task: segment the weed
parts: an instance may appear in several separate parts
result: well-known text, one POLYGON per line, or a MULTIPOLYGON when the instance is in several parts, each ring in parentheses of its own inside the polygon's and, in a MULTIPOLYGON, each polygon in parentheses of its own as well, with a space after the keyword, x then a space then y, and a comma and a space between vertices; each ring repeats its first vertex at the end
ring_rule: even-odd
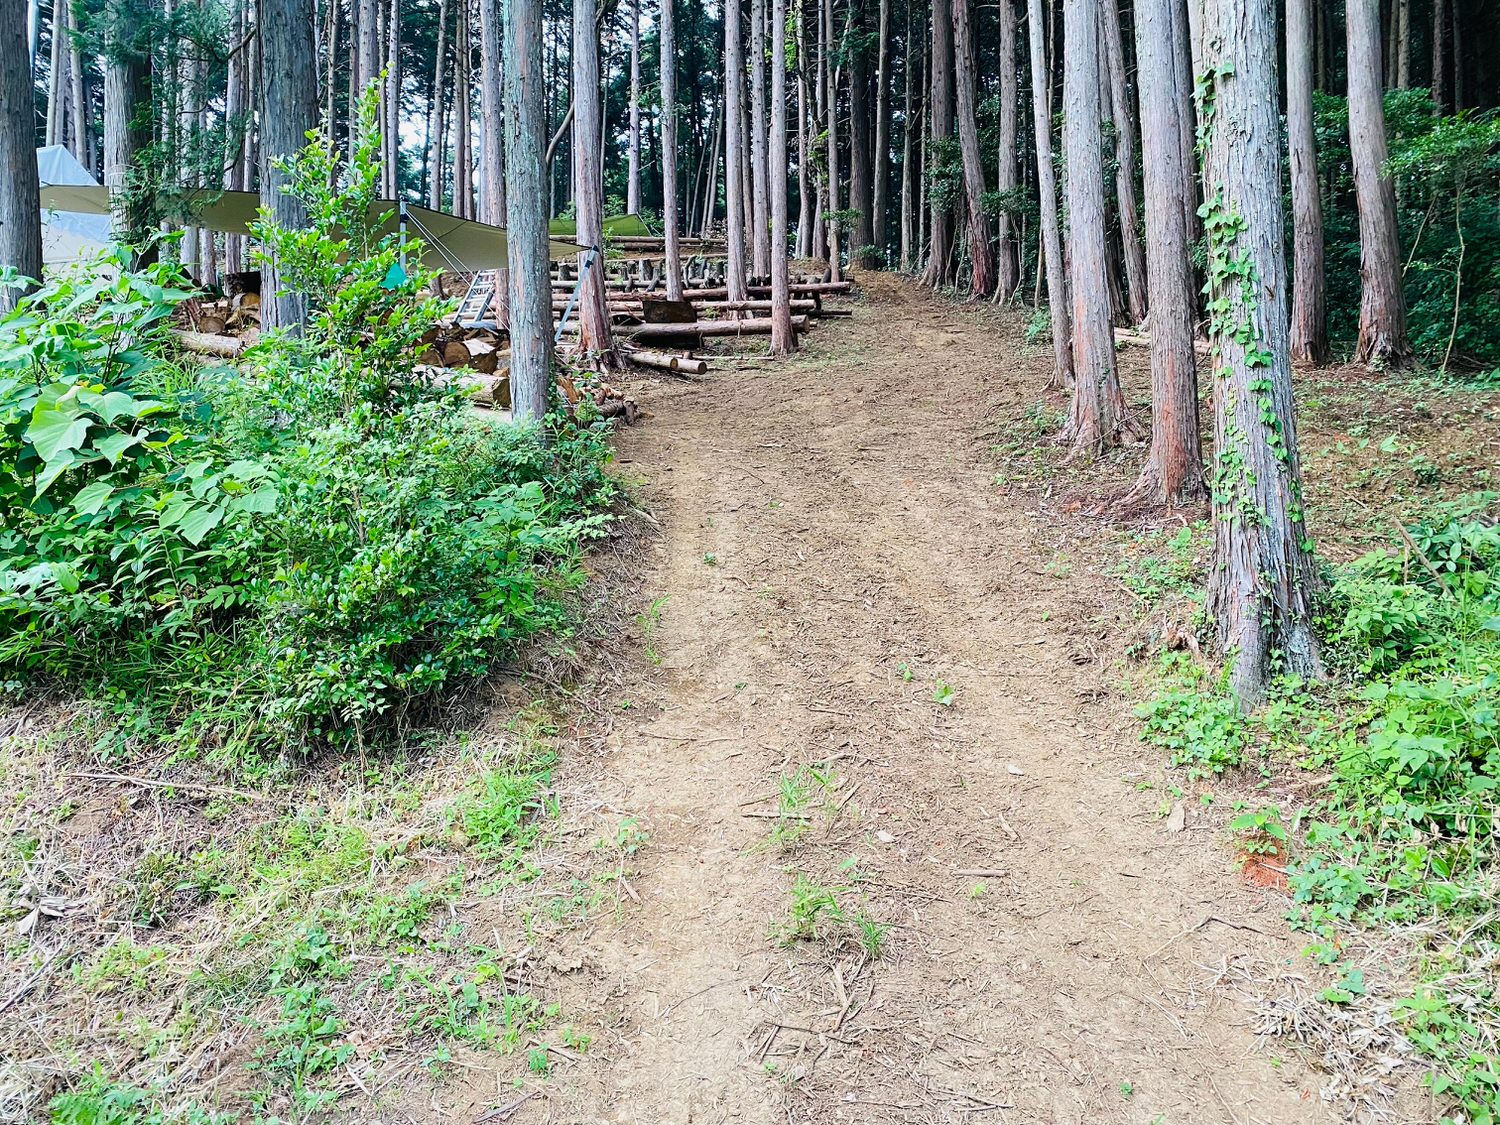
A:
POLYGON ((934 703, 944 707, 951 707, 956 700, 955 689, 944 680, 938 679, 935 683, 931 697, 934 703))
POLYGON ((636 616, 636 622, 641 628, 645 653, 651 664, 660 666, 662 658, 655 648, 655 640, 660 627, 662 610, 669 600, 669 596, 663 595, 652 600, 644 612, 636 616))
POLYGON ((788 914, 785 921, 772 925, 772 936, 780 945, 787 946, 799 941, 822 940, 836 943, 850 939, 872 959, 880 958, 891 925, 876 921, 861 907, 851 910, 845 907, 839 896, 848 894, 854 889, 849 886, 826 887, 798 871, 791 888, 788 914))
POLYGON ((539 819, 555 811, 555 804, 548 795, 547 787, 555 754, 547 751, 507 768, 485 771, 474 789, 455 805, 455 815, 462 831, 455 836, 483 857, 511 862, 535 840, 540 831, 539 819))

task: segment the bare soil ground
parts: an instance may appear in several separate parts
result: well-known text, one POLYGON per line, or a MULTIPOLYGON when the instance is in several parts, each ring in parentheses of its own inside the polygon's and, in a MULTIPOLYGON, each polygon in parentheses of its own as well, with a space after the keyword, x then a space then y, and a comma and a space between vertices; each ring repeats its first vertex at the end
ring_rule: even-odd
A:
POLYGON ((1087 529, 1048 519, 996 484, 986 429, 1036 397, 1046 361, 1018 359, 1018 337, 892 277, 869 275, 851 327, 812 336, 802 359, 722 374, 654 396, 654 422, 622 436, 621 456, 661 529, 637 593, 643 606, 664 598, 641 643, 660 656, 638 684, 624 678, 595 769, 600 800, 637 818, 650 837, 633 889, 640 903, 589 938, 579 1003, 608 1016, 588 1062, 507 1117, 516 1121, 707 1122, 1315 1122, 1337 1118, 1319 1097, 1319 1076, 1260 1037, 1239 984, 1295 971, 1280 895, 1247 887, 1217 832, 1165 830, 1156 795, 1135 790, 1146 768, 1117 698, 1107 698, 1098 631, 1119 591, 1059 560, 1087 529), (891 927, 876 959, 836 920, 810 941, 783 938, 797 880, 833 890, 845 918, 859 912, 891 927), (810 765, 835 775, 795 820, 776 820, 778 780, 810 765))

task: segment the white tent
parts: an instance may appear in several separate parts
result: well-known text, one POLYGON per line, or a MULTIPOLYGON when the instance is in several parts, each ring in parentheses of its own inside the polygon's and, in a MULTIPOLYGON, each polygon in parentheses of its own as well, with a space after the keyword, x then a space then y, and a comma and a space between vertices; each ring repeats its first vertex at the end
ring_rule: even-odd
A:
MULTIPOLYGON (((106 250, 110 242, 110 221, 107 215, 44 208, 42 212, 44 265, 56 266, 95 257, 106 250)), ((99 184, 64 146, 56 145, 37 149, 37 158, 40 183, 42 187, 82 187, 99 188, 99 184)))

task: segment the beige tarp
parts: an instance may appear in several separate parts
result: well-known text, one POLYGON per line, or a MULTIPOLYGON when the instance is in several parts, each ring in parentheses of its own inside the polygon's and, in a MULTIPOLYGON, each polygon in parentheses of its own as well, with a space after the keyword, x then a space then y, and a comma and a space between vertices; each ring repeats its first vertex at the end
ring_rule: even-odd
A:
MULTIPOLYGON (((507 267, 507 245, 505 229, 408 204, 408 234, 425 242, 423 264, 430 269, 469 272, 507 267)), ((234 191, 213 192, 182 189, 172 201, 182 223, 233 234, 249 234, 249 224, 257 218, 261 199, 257 193, 234 191)), ((41 204, 44 209, 89 214, 109 214, 108 188, 77 185, 49 185, 41 188, 41 204)), ((368 219, 382 235, 396 232, 399 225, 399 203, 382 199, 371 206, 368 219)), ((548 243, 549 259, 573 258, 582 249, 575 243, 552 238, 548 243)))

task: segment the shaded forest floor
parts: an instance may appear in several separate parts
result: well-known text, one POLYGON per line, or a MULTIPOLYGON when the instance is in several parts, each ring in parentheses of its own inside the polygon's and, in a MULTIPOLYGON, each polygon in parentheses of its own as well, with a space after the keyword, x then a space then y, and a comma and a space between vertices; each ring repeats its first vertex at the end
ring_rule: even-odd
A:
MULTIPOLYGON (((654 416, 619 437, 619 465, 642 509, 592 561, 597 574, 581 633, 541 653, 529 678, 490 684, 400 756, 316 766, 268 793, 243 794, 183 767, 97 767, 60 706, 35 704, 8 717, 11 752, 0 780, 12 838, 5 890, 18 910, 0 969, 0 1108, 33 1120, 39 1099, 99 1061, 109 1078, 250 1117, 256 1106, 294 1120, 719 1122, 1335 1122, 1350 1114, 1349 1080, 1278 1035, 1325 982, 1285 926, 1286 894, 1239 871, 1219 808, 1259 778, 1220 780, 1216 806, 1174 783, 1127 713, 1148 652, 1174 625, 1143 583, 1179 581, 1165 543, 1204 512, 1121 526, 1087 512, 1129 485, 1139 448, 1085 469, 1060 469, 1045 346, 1025 344, 1019 313, 945 302, 891 276, 866 275, 853 320, 814 332, 793 361, 744 363, 696 382, 654 380, 637 395, 654 416)), ((1477 489, 1500 456, 1500 396, 1334 371, 1302 382, 1303 444, 1314 528, 1325 556, 1345 559, 1390 536, 1389 521, 1450 492, 1477 489)), ((1408 1064, 1382 1081, 1404 1121, 1437 1119, 1408 1064)), ((1131 402, 1147 400, 1144 352, 1123 353, 1131 402)))

